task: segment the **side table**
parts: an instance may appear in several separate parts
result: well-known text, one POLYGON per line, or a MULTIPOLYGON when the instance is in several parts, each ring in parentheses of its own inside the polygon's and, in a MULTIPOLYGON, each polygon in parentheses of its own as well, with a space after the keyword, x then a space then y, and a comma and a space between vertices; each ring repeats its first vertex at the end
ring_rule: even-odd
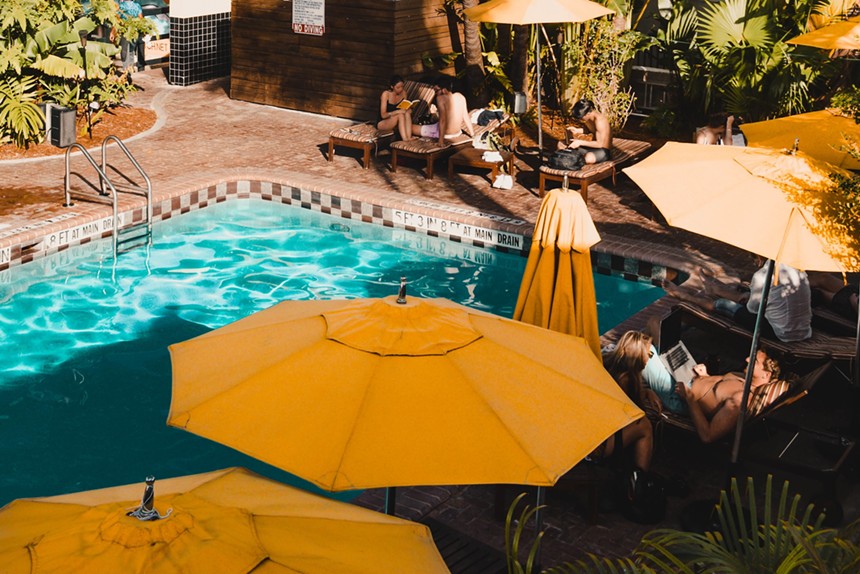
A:
POLYGON ((514 154, 509 151, 501 151, 502 161, 498 162, 492 162, 484 161, 482 157, 486 150, 478 149, 470 146, 466 146, 450 157, 448 161, 448 178, 453 179, 455 166, 461 166, 491 169, 490 180, 491 185, 495 180, 501 166, 507 165, 507 173, 513 176, 514 170, 514 154))

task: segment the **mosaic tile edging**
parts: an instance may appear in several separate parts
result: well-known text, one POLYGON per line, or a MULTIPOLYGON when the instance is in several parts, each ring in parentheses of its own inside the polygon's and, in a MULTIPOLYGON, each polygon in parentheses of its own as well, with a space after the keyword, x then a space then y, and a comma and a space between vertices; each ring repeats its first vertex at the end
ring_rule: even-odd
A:
MULTIPOLYGON (((221 182, 161 199, 153 204, 153 222, 160 221, 230 199, 257 198, 298 206, 345 219, 386 226, 481 248, 489 248, 504 252, 527 254, 533 229, 533 223, 475 212, 465 209, 439 209, 431 202, 398 197, 395 201, 387 194, 339 190, 335 192, 318 189, 311 185, 243 179, 221 182)), ((111 238, 112 216, 91 215, 74 218, 59 217, 42 224, 35 224, 27 228, 32 239, 0 249, 0 271, 100 238, 111 238), (40 236, 33 231, 45 228, 45 234, 40 236)), ((646 280, 658 286, 667 276, 668 267, 646 260, 628 258, 614 253, 617 241, 606 240, 592 249, 592 266, 597 273, 617 275, 632 281, 646 280)), ((137 205, 118 213, 121 228, 143 221, 143 206, 137 205)))

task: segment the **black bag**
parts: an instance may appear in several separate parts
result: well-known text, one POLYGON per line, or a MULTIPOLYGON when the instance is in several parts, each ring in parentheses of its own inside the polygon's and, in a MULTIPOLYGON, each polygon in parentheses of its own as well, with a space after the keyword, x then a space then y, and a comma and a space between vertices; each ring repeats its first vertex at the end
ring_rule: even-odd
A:
POLYGON ((635 468, 627 474, 626 485, 626 500, 622 507, 622 513, 627 519, 640 524, 654 524, 661 521, 665 517, 667 505, 666 491, 663 478, 658 474, 635 468))
POLYGON ((572 171, 576 171, 582 168, 585 163, 584 158, 584 153, 578 148, 574 149, 563 149, 555 151, 549 158, 548 162, 549 168, 572 171))

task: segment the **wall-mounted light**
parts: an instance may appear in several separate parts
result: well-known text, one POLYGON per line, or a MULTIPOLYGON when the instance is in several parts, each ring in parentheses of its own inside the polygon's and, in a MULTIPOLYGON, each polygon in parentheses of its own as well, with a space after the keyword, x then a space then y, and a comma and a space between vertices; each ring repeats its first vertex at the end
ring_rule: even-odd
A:
POLYGON ((673 12, 672 0, 658 0, 657 3, 658 12, 661 17, 666 20, 670 20, 672 18, 673 12))

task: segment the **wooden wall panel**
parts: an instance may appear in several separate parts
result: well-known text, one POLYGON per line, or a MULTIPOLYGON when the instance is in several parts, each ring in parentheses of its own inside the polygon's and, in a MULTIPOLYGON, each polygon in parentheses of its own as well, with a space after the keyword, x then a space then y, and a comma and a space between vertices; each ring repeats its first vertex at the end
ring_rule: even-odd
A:
POLYGON ((376 118, 379 96, 394 72, 413 78, 423 74, 422 56, 442 56, 452 51, 447 19, 436 12, 442 5, 441 0, 325 0, 325 33, 322 37, 292 33, 292 0, 232 0, 231 97, 247 101, 356 119, 376 118))

